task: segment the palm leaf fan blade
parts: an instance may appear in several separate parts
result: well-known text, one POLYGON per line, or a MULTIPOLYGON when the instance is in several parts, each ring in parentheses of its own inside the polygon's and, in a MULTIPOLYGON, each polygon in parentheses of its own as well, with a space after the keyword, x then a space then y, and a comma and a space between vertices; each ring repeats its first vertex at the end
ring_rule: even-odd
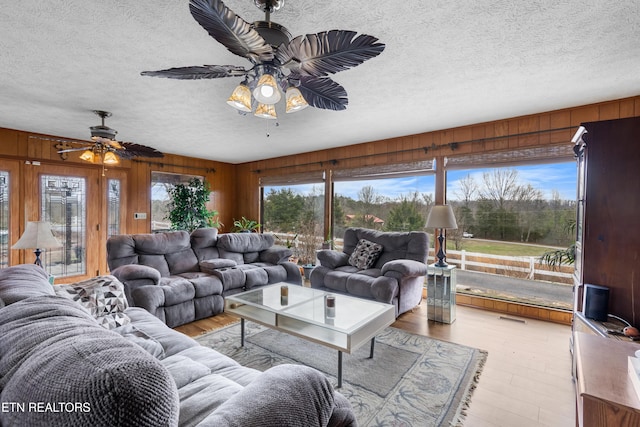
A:
POLYGON ((226 65, 206 65, 202 66, 198 66, 178 67, 155 71, 144 71, 140 74, 144 76, 160 77, 178 79, 208 79, 230 77, 241 76, 246 74, 247 70, 240 66, 226 65))
POLYGON ((345 110, 348 103, 347 92, 342 86, 329 78, 319 78, 307 76, 301 76, 298 88, 309 105, 318 108, 338 111, 345 110))
POLYGON ((273 49, 252 26, 234 13, 219 0, 190 0, 189 8, 193 17, 208 33, 212 37, 222 44, 231 52, 239 56, 246 58, 254 64, 272 60, 274 56, 273 49))
POLYGON ((210 79, 216 79, 226 77, 232 77, 243 76, 248 73, 244 68, 236 65, 202 65, 204 66, 181 67, 169 68, 165 70, 151 71, 144 71, 139 74, 144 76, 157 77, 163 77, 169 79, 191 80, 210 79))
POLYGON ((127 142, 121 144, 124 149, 122 150, 116 150, 116 154, 121 157, 125 159, 130 159, 134 157, 152 157, 157 158, 164 157, 163 153, 151 147, 139 144, 127 142))
POLYGON ((332 30, 325 32, 296 37, 289 44, 279 47, 276 53, 276 57, 281 64, 302 75, 318 76, 324 76, 354 67, 380 54, 386 46, 382 43, 378 43, 378 38, 368 35, 362 34, 356 37, 356 32, 343 30, 332 30))

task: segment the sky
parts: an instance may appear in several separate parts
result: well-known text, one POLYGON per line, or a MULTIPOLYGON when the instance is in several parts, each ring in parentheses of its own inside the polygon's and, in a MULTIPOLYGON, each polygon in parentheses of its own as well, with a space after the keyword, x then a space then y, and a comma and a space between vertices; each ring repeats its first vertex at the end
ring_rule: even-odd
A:
MULTIPOLYGON (((534 188, 542 191, 543 195, 547 200, 552 198, 552 191, 558 191, 562 200, 576 200, 576 163, 572 161, 563 163, 551 164, 542 164, 522 166, 512 166, 502 169, 514 169, 518 171, 518 183, 523 185, 530 184, 534 188)), ((362 181, 336 182, 335 187, 335 193, 358 200, 358 193, 361 188, 368 185, 373 187, 378 194, 393 199, 415 192, 433 194, 435 186, 435 179, 433 175, 362 181)), ((491 171, 490 167, 479 169, 455 170, 447 172, 448 187, 447 192, 449 200, 454 200, 458 198, 456 191, 458 187, 458 181, 469 175, 480 185, 482 181, 483 172, 491 171)), ((302 194, 310 192, 313 186, 312 184, 292 186, 293 190, 302 194)), ((317 183, 316 188, 322 191, 323 185, 317 183)))

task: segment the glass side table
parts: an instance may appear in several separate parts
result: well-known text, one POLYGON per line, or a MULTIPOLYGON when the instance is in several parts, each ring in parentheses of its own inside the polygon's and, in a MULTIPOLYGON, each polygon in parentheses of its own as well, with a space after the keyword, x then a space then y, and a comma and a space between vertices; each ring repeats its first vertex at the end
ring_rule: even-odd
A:
POLYGON ((427 311, 428 319, 443 323, 451 324, 455 321, 456 315, 456 266, 448 265, 445 267, 438 267, 434 264, 428 265, 429 275, 427 289, 427 311))

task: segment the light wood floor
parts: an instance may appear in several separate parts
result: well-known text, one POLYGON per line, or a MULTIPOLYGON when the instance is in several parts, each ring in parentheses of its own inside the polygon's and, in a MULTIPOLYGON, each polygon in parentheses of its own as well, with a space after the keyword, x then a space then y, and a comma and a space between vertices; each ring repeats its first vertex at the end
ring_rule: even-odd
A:
MULTIPOLYGON (((502 426, 506 427, 553 426, 566 427, 575 425, 575 408, 574 387, 571 375, 571 359, 569 349, 570 327, 553 323, 515 317, 473 308, 457 306, 457 320, 451 325, 437 323, 427 320, 425 301, 412 312, 401 315, 393 326, 409 332, 487 350, 489 355, 478 385, 472 396, 472 400, 465 423, 465 427, 485 427, 502 426)), ((235 322, 235 317, 225 314, 209 318, 176 328, 187 335, 196 336, 202 333, 235 322)))

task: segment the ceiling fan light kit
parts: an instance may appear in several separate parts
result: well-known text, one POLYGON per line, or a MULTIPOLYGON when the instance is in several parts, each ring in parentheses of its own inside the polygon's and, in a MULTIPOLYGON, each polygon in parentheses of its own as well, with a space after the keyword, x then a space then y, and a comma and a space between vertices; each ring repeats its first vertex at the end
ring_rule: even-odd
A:
POLYGON ((290 113, 302 110, 310 105, 316 108, 338 111, 346 109, 348 103, 347 92, 341 85, 327 76, 354 67, 380 54, 386 46, 375 37, 346 30, 333 30, 293 37, 285 27, 270 20, 270 14, 284 7, 284 0, 254 0, 254 4, 265 13, 265 20, 248 23, 232 11, 220 0, 189 0, 189 6, 192 16, 209 34, 231 52, 248 60, 253 64, 248 70, 241 66, 227 65, 211 65, 178 67, 155 71, 143 71, 140 75, 178 79, 209 79, 229 77, 244 77, 244 81, 235 88, 227 103, 244 114, 252 111, 255 105, 255 116, 268 119, 276 119, 275 106, 285 92, 286 112, 290 113))
POLYGON ((278 118, 275 110, 275 104, 267 104, 259 103, 254 114, 257 117, 274 120, 278 118))
POLYGON ((286 113, 291 113, 299 111, 309 106, 308 104, 302 95, 299 89, 293 87, 289 87, 286 92, 286 113))
POLYGON ((110 165, 118 164, 119 160, 117 156, 112 151, 108 151, 106 152, 105 152, 102 160, 103 164, 110 165))
POLYGON ((281 97, 281 94, 278 88, 277 83, 275 77, 267 72, 264 72, 259 79, 255 89, 254 88, 253 94, 254 98, 260 103, 266 104, 273 105, 280 101, 281 97))
POLYGON ((80 156, 79 158, 84 161, 86 161, 90 163, 94 163, 95 161, 95 155, 93 151, 91 150, 85 150, 80 156))
POLYGON ((71 145, 59 143, 56 146, 60 155, 64 161, 67 157, 67 153, 72 152, 82 151, 79 157, 83 161, 102 164, 103 168, 103 177, 105 171, 104 166, 119 164, 120 162, 119 158, 130 159, 136 157, 165 157, 162 153, 153 148, 144 145, 127 142, 119 142, 114 139, 117 131, 105 125, 105 118, 110 117, 112 113, 100 110, 92 111, 101 118, 101 125, 90 126, 92 142, 76 141, 70 141, 71 143, 81 145, 81 147, 69 148, 71 145))
POLYGON ((252 111, 251 100, 251 91, 245 83, 240 83, 234 90, 231 96, 228 98, 227 103, 231 106, 242 112, 247 112, 247 113, 252 111))

